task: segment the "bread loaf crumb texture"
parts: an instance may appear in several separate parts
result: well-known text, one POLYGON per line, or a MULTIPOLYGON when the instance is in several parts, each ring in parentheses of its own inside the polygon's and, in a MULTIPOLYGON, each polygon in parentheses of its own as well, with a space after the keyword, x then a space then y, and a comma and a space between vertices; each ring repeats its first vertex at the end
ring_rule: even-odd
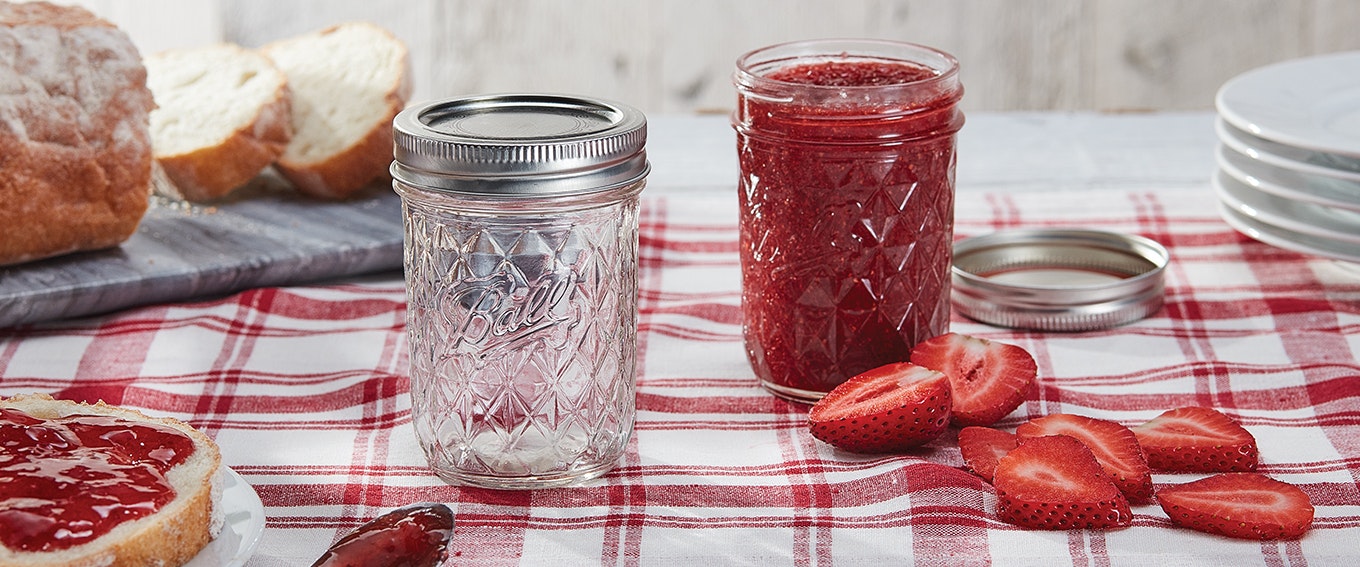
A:
POLYGON ((139 54, 126 34, 84 10, 38 3, 26 4, 0 3, 0 146, 7 150, 0 154, 0 223, 6 230, 0 241, 0 265, 81 250, 104 248, 121 243, 134 232, 148 206, 151 153, 148 115, 153 105, 139 54))

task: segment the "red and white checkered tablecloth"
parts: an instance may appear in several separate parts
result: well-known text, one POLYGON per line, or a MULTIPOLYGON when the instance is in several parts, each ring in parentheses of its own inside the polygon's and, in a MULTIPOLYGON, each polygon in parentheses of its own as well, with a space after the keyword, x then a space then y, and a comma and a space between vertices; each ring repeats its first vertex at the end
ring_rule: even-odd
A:
MULTIPOLYGON (((398 273, 328 285, 257 289, 218 299, 137 309, 109 316, 0 331, 0 395, 42 390, 70 399, 102 399, 184 419, 204 429, 220 443, 225 462, 253 485, 266 506, 267 530, 249 566, 304 566, 355 525, 390 508, 418 501, 447 501, 457 513, 452 565, 891 565, 1355 565, 1360 559, 1360 268, 1277 249, 1240 236, 1219 219, 1211 189, 1098 190, 1069 193, 960 193, 956 236, 977 235, 1008 227, 1094 227, 1137 233, 1158 240, 1170 249, 1165 309, 1146 320, 1107 331, 1064 334, 1004 330, 955 317, 953 330, 1023 345, 1039 362, 1042 388, 999 427, 1011 428, 1030 417, 1057 412, 1079 413, 1134 424, 1176 406, 1208 404, 1237 418, 1258 438, 1264 473, 1303 487, 1317 507, 1313 530, 1302 540, 1264 543, 1225 539, 1174 528, 1156 505, 1136 506, 1133 527, 1112 531, 1037 532, 998 522, 992 489, 964 470, 952 433, 914 454, 867 456, 839 452, 813 439, 805 428, 806 407, 776 399, 757 386, 741 349, 735 196, 729 192, 671 191, 644 199, 641 234, 638 418, 635 438, 617 471, 579 488, 508 492, 449 486, 429 473, 411 432, 402 284, 398 273)), ((1155 475, 1158 484, 1185 482, 1196 475, 1155 475)))

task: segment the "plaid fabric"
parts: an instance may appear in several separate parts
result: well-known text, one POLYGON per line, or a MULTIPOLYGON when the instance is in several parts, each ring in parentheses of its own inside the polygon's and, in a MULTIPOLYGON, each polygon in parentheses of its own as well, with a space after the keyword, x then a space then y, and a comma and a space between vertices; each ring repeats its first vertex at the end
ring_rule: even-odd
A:
MULTIPOLYGON (((960 193, 956 233, 960 238, 1009 227, 1097 227, 1141 234, 1162 242, 1172 252, 1164 310, 1138 323, 1104 331, 1052 335, 996 328, 955 317, 952 330, 1018 344, 1035 354, 1043 387, 998 427, 1012 428, 1030 417, 1065 411, 1136 424, 1177 405, 1211 405, 1240 420, 1259 439, 1263 473, 1302 486, 1318 508, 1313 530, 1302 541, 1262 543, 1230 540, 1174 528, 1156 505, 1136 506, 1133 527, 1111 531, 1042 532, 1019 529, 996 520, 994 492, 964 469, 953 434, 909 455, 865 456, 836 451, 810 437, 805 426, 806 407, 777 399, 756 386, 741 347, 735 199, 729 192, 671 192, 646 198, 642 217, 639 415, 633 444, 617 470, 582 487, 511 493, 445 485, 428 472, 410 427, 402 284, 398 273, 355 279, 332 285, 258 289, 219 299, 144 308, 104 317, 0 331, 0 395, 42 390, 71 399, 102 399, 188 420, 218 440, 226 463, 252 483, 266 506, 267 530, 250 566, 307 565, 339 536, 389 508, 420 501, 447 501, 457 512, 452 564, 786 565, 1315 565, 1354 564, 1360 556, 1360 363, 1360 268, 1272 248, 1237 234, 1218 218, 1211 190, 1198 190, 1092 190, 1079 193, 960 193)), ((1185 482, 1200 475, 1158 475, 1157 484, 1185 482)))

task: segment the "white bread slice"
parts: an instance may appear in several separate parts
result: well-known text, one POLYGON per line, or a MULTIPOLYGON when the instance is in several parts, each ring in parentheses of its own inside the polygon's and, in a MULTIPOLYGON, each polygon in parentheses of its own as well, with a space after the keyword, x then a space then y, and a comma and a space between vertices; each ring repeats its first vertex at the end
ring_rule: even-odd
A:
POLYGON ((108 415, 132 421, 156 423, 175 428, 194 440, 195 449, 188 459, 167 472, 166 477, 176 491, 175 499, 151 515, 118 525, 101 537, 81 545, 53 552, 15 552, 0 544, 0 565, 22 567, 153 566, 173 567, 187 563, 221 531, 225 518, 220 505, 220 453, 215 443, 203 433, 180 421, 168 418, 152 418, 134 410, 98 403, 92 405, 54 399, 45 394, 29 394, 0 399, 0 407, 17 409, 36 418, 51 419, 73 415, 108 415))
POLYGON ((152 157, 147 115, 154 105, 150 91, 145 86, 145 72, 140 55, 127 34, 82 8, 40 3, 0 3, 0 266, 85 250, 95 250, 119 245, 134 233, 149 205, 152 157))
POLYGON ((252 179, 282 154, 292 136, 291 97, 285 75, 263 54, 231 44, 219 44, 198 48, 174 50, 154 54, 146 58, 147 82, 159 107, 149 114, 154 155, 183 198, 194 201, 205 201, 221 198, 252 179))
POLYGON ((293 138, 275 167, 302 193, 322 198, 341 199, 349 196, 386 174, 393 158, 392 121, 412 94, 407 47, 387 30, 366 22, 351 22, 268 44, 261 48, 286 74, 293 93, 293 138))

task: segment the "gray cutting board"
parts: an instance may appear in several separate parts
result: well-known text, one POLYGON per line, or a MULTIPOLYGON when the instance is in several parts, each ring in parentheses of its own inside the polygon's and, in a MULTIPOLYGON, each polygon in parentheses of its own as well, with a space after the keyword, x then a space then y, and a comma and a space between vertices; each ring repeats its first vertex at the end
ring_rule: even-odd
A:
POLYGON ((255 287, 307 283, 335 277, 395 269, 401 266, 403 234, 400 199, 385 182, 378 182, 348 201, 326 202, 296 195, 277 176, 263 175, 224 201, 211 204, 193 204, 157 195, 136 233, 118 248, 82 253, 0 268, 0 327, 105 313, 140 305, 180 301, 225 294, 255 287))

